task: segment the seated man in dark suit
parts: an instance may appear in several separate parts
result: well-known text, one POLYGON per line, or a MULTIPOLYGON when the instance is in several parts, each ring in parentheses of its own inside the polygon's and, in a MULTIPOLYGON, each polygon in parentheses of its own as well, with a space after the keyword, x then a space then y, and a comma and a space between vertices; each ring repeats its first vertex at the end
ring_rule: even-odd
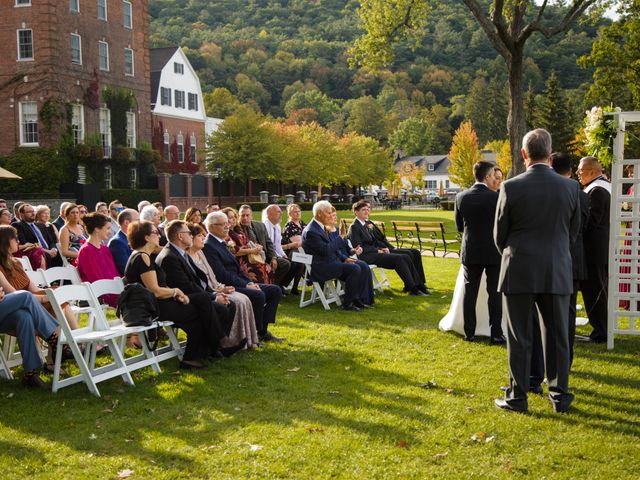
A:
POLYGON ((361 200, 353 204, 353 210, 356 218, 349 228, 347 235, 354 248, 360 246, 363 251, 359 258, 370 265, 374 264, 385 269, 394 269, 404 283, 404 290, 415 296, 426 296, 430 293, 426 286, 426 281, 422 261, 422 256, 418 250, 393 247, 374 223, 369 220, 370 204, 365 200, 361 200))
POLYGON ((133 209, 126 209, 118 214, 117 220, 120 228, 114 236, 112 236, 108 243, 108 247, 112 254, 116 267, 121 275, 124 276, 124 272, 127 262, 133 251, 128 242, 127 233, 129 224, 139 219, 139 215, 137 211, 133 209))
POLYGON ((359 311, 366 306, 360 301, 361 285, 368 280, 360 265, 349 259, 340 260, 340 254, 344 241, 340 236, 330 235, 336 230, 336 226, 332 219, 332 206, 327 200, 314 203, 313 210, 314 219, 304 228, 302 235, 302 247, 307 254, 313 255, 311 275, 313 281, 322 282, 334 279, 345 281, 345 289, 343 310, 359 311))
POLYGON ((251 301, 254 313, 258 334, 260 341, 280 341, 284 340, 273 335, 268 329, 268 325, 274 323, 279 303, 282 296, 282 290, 277 285, 257 284, 245 276, 236 258, 227 247, 227 243, 229 227, 226 214, 217 210, 209 214, 205 220, 205 225, 209 233, 205 241, 203 252, 217 279, 222 284, 235 287, 236 291, 245 294, 251 301))
POLYGON ((52 259, 59 255, 55 244, 49 245, 42 232, 35 223, 35 208, 31 205, 27 203, 23 203, 19 209, 19 213, 22 219, 12 225, 16 228, 20 245, 34 245, 29 257, 34 268, 40 268, 41 264, 38 260, 35 266, 33 260, 44 256, 47 267, 51 265, 52 259))
MULTIPOLYGON (((205 293, 210 297, 215 315, 211 323, 210 335, 214 345, 219 345, 220 340, 229 334, 235 312, 235 306, 224 293, 217 293, 210 289, 207 282, 198 276, 198 269, 185 250, 192 245, 192 236, 186 223, 181 220, 174 220, 167 225, 166 231, 169 242, 157 256, 155 262, 165 272, 167 285, 172 288, 177 288, 188 295, 194 293, 205 293)), ((244 344, 235 349, 243 348, 244 344)), ((234 352, 227 352, 226 356, 234 352)))
POLYGON ((52 223, 56 228, 59 231, 65 223, 64 212, 71 204, 71 202, 65 202, 67 201, 60 203, 60 210, 59 215, 52 223))

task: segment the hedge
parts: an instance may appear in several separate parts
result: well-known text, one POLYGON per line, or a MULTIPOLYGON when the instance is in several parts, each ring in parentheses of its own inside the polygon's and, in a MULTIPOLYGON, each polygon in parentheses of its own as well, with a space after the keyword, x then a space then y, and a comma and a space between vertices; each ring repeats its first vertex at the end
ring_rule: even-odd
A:
POLYGON ((111 190, 101 189, 101 195, 104 202, 109 203, 116 199, 122 202, 122 205, 133 208, 137 208, 138 203, 143 200, 151 202, 162 201, 162 196, 159 189, 138 189, 134 190, 130 189, 109 189, 111 190))
POLYGON ((441 201, 440 204, 439 203, 441 209, 446 210, 454 210, 455 201, 441 201))

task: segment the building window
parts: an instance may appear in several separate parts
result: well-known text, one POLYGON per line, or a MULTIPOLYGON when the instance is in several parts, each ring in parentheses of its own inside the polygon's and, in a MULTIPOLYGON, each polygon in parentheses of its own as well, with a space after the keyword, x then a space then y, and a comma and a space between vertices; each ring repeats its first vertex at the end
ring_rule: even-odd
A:
POLYGON ((31 6, 31 0, 16 0, 15 6, 31 6))
POLYGON ((136 189, 137 187, 137 169, 134 167, 130 169, 130 188, 132 189, 136 189))
POLYGON ((111 166, 105 166, 104 171, 104 183, 105 189, 109 190, 112 189, 112 173, 111 166))
POLYGON ((429 189, 437 189, 437 181, 435 180, 427 180, 426 183, 426 188, 429 189))
POLYGON ((180 63, 176 62, 174 62, 174 73, 181 74, 181 75, 184 74, 184 65, 180 63))
POLYGON ((19 107, 20 123, 21 127, 20 132, 20 144, 27 146, 38 146, 38 121, 37 102, 26 101, 28 102, 20 102, 19 107))
POLYGON ((178 108, 185 108, 185 92, 183 91, 175 90, 175 107, 178 108))
POLYGON ((124 51, 125 71, 125 75, 130 76, 134 76, 134 54, 133 50, 129 48, 125 48, 124 51))
POLYGON ((127 147, 136 148, 136 118, 134 112, 126 112, 126 117, 127 123, 126 127, 127 141, 127 147))
POLYGON ((165 130, 163 138, 163 157, 164 161, 168 162, 171 160, 170 155, 170 138, 169 134, 167 130, 165 130))
POLYGON ((434 171, 435 169, 435 165, 433 164, 428 164, 427 170, 430 171, 434 171))
POLYGON ((445 180, 445 188, 448 189, 450 188, 450 182, 447 178, 447 180, 445 180))
POLYGON ((168 88, 161 87, 161 105, 166 105, 170 106, 172 105, 171 96, 171 90, 172 89, 168 88))
POLYGON ((188 93, 188 109, 198 111, 198 95, 196 94, 188 93))
POLYGON ((99 66, 100 70, 105 71, 109 71, 109 47, 108 43, 99 40, 99 66))
POLYGON ((98 0, 98 19, 107 21, 107 0, 98 0))
POLYGON ((70 0, 70 5, 69 7, 71 12, 79 12, 79 0, 70 0))
POLYGON ((99 113, 99 119, 100 133, 101 143, 103 150, 103 158, 111 158, 111 147, 112 149, 111 135, 110 110, 106 108, 100 108, 99 113))
POLYGON ((17 40, 18 60, 33 60, 33 36, 32 29, 17 29, 17 40))
POLYGON ((196 163, 197 161, 197 156, 196 152, 197 140, 195 134, 192 133, 190 136, 190 156, 191 162, 196 163))
POLYGON ((183 163, 184 161, 184 138, 181 132, 177 135, 177 153, 178 159, 177 159, 179 163, 183 163))
POLYGON ((83 143, 84 139, 84 114, 83 105, 79 104, 73 104, 72 109, 72 115, 71 126, 73 139, 75 144, 79 144, 83 143))
POLYGON ((131 2, 127 0, 123 0, 123 7, 124 27, 127 28, 132 29, 132 6, 131 2))
POLYGON ((71 34, 70 38, 71 44, 71 63, 81 65, 82 63, 81 39, 79 34, 71 34))

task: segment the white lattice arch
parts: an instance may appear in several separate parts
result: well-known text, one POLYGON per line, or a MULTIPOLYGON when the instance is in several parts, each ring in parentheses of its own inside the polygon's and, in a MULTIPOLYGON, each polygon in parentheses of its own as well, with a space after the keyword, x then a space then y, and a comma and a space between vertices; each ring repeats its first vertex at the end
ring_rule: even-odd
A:
POLYGON ((624 153, 626 126, 631 123, 640 122, 640 112, 614 112, 614 117, 617 121, 617 134, 613 144, 614 156, 611 174, 612 189, 610 215, 610 237, 608 299, 608 350, 614 347, 614 334, 640 335, 640 159, 626 159, 624 153), (621 301, 628 302, 628 310, 619 307, 621 301), (633 185, 633 191, 624 196, 623 192, 633 185), (634 166, 632 176, 628 176, 628 166, 634 166))

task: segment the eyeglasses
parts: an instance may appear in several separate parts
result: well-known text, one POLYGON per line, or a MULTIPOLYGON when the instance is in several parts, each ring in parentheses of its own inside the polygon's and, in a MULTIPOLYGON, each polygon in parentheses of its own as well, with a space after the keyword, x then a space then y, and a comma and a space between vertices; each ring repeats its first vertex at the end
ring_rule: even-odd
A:
POLYGON ((182 234, 183 233, 187 234, 191 236, 193 236, 193 234, 188 230, 184 230, 186 231, 182 231, 178 232, 178 234, 182 234))
POLYGON ((160 235, 159 231, 155 230, 152 230, 150 234, 151 235, 155 235, 160 236, 160 235))
POLYGON ((226 223, 212 223, 209 225, 214 226, 227 226, 230 224, 226 223))

